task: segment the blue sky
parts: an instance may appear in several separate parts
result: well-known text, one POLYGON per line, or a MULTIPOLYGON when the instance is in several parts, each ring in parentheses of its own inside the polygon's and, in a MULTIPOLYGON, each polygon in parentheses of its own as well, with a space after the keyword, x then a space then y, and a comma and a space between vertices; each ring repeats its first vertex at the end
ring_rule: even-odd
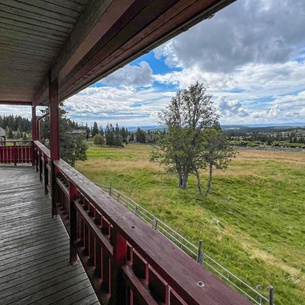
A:
MULTIPOLYGON (((216 14, 213 18, 204 21, 141 57, 64 102, 69 113, 69 117, 83 124, 87 123, 91 126, 95 120, 99 125, 104 126, 108 123, 114 124, 118 122, 120 126, 139 126, 156 125, 159 111, 167 106, 175 93, 198 81, 205 84, 212 95, 215 106, 221 114, 220 123, 225 124, 253 124, 305 122, 305 0, 280 1, 276 0, 239 0, 216 14)), ((2 114, 16 113, 16 109, 12 110, 7 106, 1 106, 0 110, 2 114)), ((31 111, 27 108, 20 108, 20 113, 29 116, 31 111)))

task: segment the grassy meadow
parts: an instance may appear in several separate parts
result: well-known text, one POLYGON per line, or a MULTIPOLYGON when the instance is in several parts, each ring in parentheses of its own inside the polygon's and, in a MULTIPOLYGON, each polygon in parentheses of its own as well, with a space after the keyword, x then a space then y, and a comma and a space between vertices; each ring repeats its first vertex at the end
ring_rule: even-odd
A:
MULTIPOLYGON (((90 146, 87 152, 88 161, 76 163, 76 169, 93 181, 100 184, 110 184, 153 213, 196 244, 202 238, 204 251, 253 287, 261 285, 263 294, 267 296, 269 284, 274 286, 275 305, 305 305, 305 153, 276 151, 240 150, 226 172, 214 171, 214 176, 211 194, 207 197, 198 195, 195 178, 191 176, 187 190, 177 189, 177 176, 166 174, 163 168, 156 164, 149 162, 150 146, 131 144, 123 148, 114 148, 90 146)), ((207 181, 207 173, 202 171, 202 184, 203 190, 207 181)))

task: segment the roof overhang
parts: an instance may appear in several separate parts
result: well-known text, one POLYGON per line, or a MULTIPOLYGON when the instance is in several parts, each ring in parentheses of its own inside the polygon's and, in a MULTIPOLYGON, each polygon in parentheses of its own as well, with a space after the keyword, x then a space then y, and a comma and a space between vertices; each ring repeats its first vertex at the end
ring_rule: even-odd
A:
POLYGON ((135 0, 76 0, 72 1, 44 0, 16 1, 3 1, 0 6, 0 104, 29 105, 48 105, 48 98, 49 82, 58 79, 59 100, 62 101, 118 69, 124 65, 199 22, 210 17, 218 11, 236 0, 155 0, 151 1, 135 0))

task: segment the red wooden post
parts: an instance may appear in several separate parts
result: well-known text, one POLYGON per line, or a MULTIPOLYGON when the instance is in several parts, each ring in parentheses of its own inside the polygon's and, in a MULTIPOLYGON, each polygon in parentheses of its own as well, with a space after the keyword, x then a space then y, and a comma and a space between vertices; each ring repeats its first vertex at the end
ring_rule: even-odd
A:
POLYGON ((60 159, 59 144, 59 112, 58 89, 58 78, 51 82, 51 78, 49 75, 49 102, 50 124, 50 146, 51 168, 51 184, 52 192, 51 190, 52 198, 52 217, 58 214, 56 206, 58 202, 58 188, 56 184, 56 175, 55 171, 56 171, 53 161, 60 159))
POLYGON ((32 106, 32 166, 35 166, 35 160, 37 163, 36 157, 35 159, 35 154, 34 141, 37 140, 37 136, 36 121, 36 106, 32 106))
POLYGON ((126 293, 127 287, 122 275, 121 267, 126 264, 127 256, 127 244, 126 239, 117 232, 118 231, 112 230, 113 246, 113 256, 111 260, 111 299, 110 304, 125 304, 127 296, 126 293))
POLYGON ((74 202, 77 198, 77 190, 75 186, 70 182, 69 185, 69 203, 68 201, 69 207, 69 218, 70 246, 70 264, 73 265, 77 260, 77 253, 76 248, 74 243, 77 239, 77 215, 75 206, 74 202))
POLYGON ((46 155, 44 153, 43 158, 43 177, 45 193, 47 195, 49 191, 48 190, 49 176, 48 163, 48 159, 46 155))
POLYGON ((58 90, 58 81, 57 79, 52 82, 52 84, 50 81, 49 88, 49 102, 50 124, 50 150, 51 160, 53 161, 58 160, 60 159, 59 146, 59 111, 58 90))

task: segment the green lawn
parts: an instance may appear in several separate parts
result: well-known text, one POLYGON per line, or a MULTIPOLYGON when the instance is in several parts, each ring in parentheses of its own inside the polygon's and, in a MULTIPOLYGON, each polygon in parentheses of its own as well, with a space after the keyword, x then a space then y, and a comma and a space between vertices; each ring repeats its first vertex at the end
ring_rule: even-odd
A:
MULTIPOLYGON (((76 168, 95 183, 109 184, 121 191, 146 208, 196 244, 199 239, 203 239, 204 251, 252 286, 261 285, 266 296, 270 285, 274 285, 276 305, 296 304, 300 305, 305 304, 305 198, 304 192, 305 178, 305 152, 277 152, 249 150, 241 150, 226 172, 215 172, 211 194, 207 198, 198 195, 195 178, 191 176, 187 190, 177 189, 177 177, 165 174, 163 168, 149 162, 150 145, 131 145, 121 148, 114 148, 89 146, 87 162, 77 162, 76 168)), ((204 189, 207 179, 207 174, 202 171, 202 185, 204 189)))

